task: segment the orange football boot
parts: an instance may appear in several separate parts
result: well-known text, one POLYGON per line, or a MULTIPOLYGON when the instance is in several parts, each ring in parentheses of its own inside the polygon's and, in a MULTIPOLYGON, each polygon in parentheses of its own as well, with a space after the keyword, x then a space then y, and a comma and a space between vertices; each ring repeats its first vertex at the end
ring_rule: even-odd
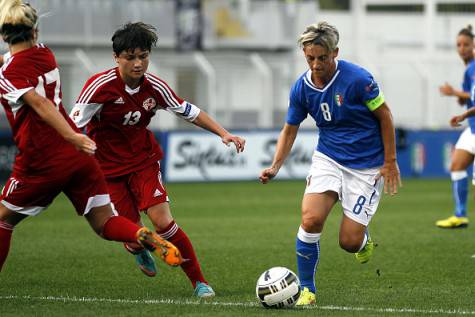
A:
POLYGON ((142 227, 137 233, 137 241, 146 249, 151 253, 160 258, 167 264, 171 266, 178 266, 184 262, 184 261, 178 248, 168 241, 164 239, 162 239, 159 235, 145 227, 142 227))

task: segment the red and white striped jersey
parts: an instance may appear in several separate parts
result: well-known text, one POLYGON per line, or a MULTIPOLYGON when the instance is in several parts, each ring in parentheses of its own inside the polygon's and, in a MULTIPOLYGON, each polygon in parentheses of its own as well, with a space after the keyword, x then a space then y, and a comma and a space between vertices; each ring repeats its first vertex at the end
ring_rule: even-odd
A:
POLYGON ((181 99, 174 92, 165 82, 152 74, 146 73, 140 86, 135 89, 128 88, 120 76, 118 67, 92 76, 85 84, 70 115, 72 119, 79 128, 86 127, 87 134, 97 143, 96 156, 103 170, 106 177, 114 177, 132 173, 160 160, 163 156, 162 150, 151 131, 147 127, 158 109, 164 109, 172 112, 186 120, 193 121, 198 115, 200 111, 196 106, 181 99))
POLYGON ((22 96, 31 89, 35 89, 38 94, 49 99, 76 131, 77 129, 67 115, 62 105, 60 80, 59 71, 53 54, 49 48, 42 44, 38 44, 30 48, 14 54, 8 57, 0 69, 0 87, 1 101, 12 129, 14 141, 19 151, 16 157, 13 172, 18 175, 28 175, 29 177, 49 175, 49 171, 64 163, 71 155, 77 155, 78 151, 69 143, 62 138, 56 131, 41 119, 33 109, 22 100, 22 96))

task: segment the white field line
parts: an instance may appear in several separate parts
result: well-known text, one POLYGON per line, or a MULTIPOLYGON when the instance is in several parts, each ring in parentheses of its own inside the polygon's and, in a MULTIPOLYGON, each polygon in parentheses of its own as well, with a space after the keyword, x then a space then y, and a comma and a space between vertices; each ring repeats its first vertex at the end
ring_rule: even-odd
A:
MULTIPOLYGON (((188 300, 160 299, 153 300, 139 299, 123 299, 87 297, 49 296, 24 296, 11 295, 7 296, 0 296, 0 300, 22 300, 68 302, 109 303, 130 304, 159 304, 182 305, 199 305, 231 307, 259 307, 260 305, 256 302, 224 302, 210 301, 188 300)), ((317 306, 304 307, 305 309, 318 310, 341 311, 364 312, 406 314, 410 313, 419 314, 463 315, 475 315, 475 311, 464 310, 460 309, 455 310, 437 309, 428 309, 430 310, 407 308, 383 308, 361 307, 339 306, 328 305, 326 306, 317 306)))

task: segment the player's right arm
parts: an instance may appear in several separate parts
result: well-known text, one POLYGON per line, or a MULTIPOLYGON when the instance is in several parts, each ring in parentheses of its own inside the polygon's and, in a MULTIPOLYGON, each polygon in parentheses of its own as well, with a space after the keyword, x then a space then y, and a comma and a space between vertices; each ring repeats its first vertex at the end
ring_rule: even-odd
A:
POLYGON ((259 178, 260 182, 264 184, 268 183, 271 179, 275 177, 280 169, 291 150, 297 134, 299 126, 293 125, 286 123, 283 128, 279 136, 277 144, 275 153, 272 164, 269 168, 264 169, 261 173, 259 178))
POLYGON ((283 164, 284 164, 285 160, 290 152, 295 140, 300 124, 308 115, 307 109, 304 105, 303 100, 304 99, 302 85, 304 84, 301 77, 291 88, 289 99, 289 105, 287 115, 286 122, 280 134, 277 142, 276 151, 271 166, 263 170, 260 174, 259 179, 261 183, 265 184, 275 177, 283 164))
POLYGON ((52 127, 66 140, 75 146, 79 150, 91 155, 95 154, 96 146, 95 142, 85 135, 75 132, 66 120, 56 108, 50 100, 38 94, 34 89, 29 89, 22 97, 23 101, 33 109, 46 123, 52 127))

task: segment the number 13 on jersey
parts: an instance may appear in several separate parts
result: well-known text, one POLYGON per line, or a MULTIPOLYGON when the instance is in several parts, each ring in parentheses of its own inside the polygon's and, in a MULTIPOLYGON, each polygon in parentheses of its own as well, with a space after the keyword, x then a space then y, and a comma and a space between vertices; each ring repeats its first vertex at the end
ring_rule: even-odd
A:
POLYGON ((129 111, 124 117, 123 125, 136 125, 139 121, 141 117, 141 112, 139 111, 134 111, 136 112, 129 111))

